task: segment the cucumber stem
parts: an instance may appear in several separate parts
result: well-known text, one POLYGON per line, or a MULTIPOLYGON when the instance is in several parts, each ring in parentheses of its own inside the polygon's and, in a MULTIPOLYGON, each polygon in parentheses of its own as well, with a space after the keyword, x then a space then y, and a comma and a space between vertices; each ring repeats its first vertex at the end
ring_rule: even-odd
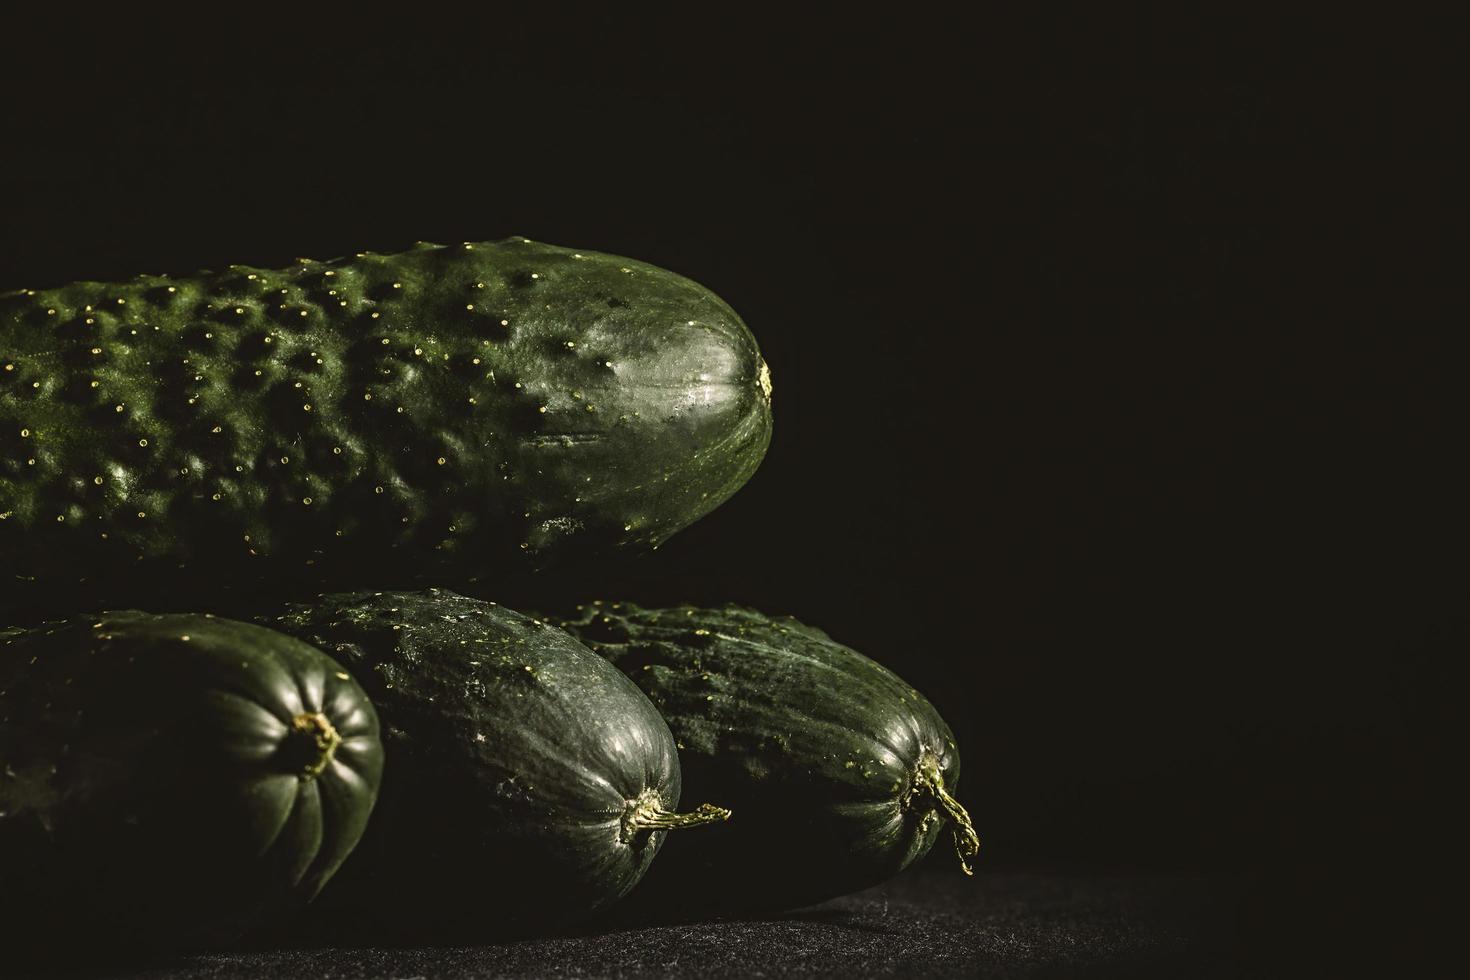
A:
POLYGON ((621 839, 625 842, 641 831, 683 829, 728 820, 731 814, 730 810, 706 803, 687 813, 680 813, 666 810, 657 792, 651 788, 644 791, 636 800, 630 801, 623 817, 621 839))
POLYGON ((926 750, 915 772, 914 784, 904 803, 910 808, 915 808, 915 797, 924 797, 930 814, 936 806, 953 824, 952 831, 955 848, 963 871, 966 875, 974 876, 973 861, 979 850, 979 839, 967 811, 947 790, 936 758, 926 750))
POLYGON ((302 781, 309 781, 323 773, 332 760, 342 738, 328 719, 321 712, 303 712, 292 719, 292 733, 298 736, 297 743, 310 753, 304 760, 298 775, 302 781), (301 736, 311 740, 309 746, 301 741, 301 736))

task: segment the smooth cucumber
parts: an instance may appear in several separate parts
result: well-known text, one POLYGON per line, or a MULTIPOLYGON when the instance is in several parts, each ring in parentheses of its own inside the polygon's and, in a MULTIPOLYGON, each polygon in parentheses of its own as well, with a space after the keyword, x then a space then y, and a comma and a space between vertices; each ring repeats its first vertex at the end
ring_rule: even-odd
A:
POLYGON ((370 692, 383 720, 387 767, 381 805, 361 847, 322 900, 379 937, 473 939, 509 929, 532 929, 578 919, 617 900, 636 885, 658 852, 668 830, 724 820, 730 812, 708 805, 677 814, 681 785, 674 740, 654 707, 626 677, 563 631, 495 604, 436 589, 422 592, 335 594, 296 604, 258 620, 328 650, 370 692))
POLYGON ((325 654, 299 641, 250 624, 205 616, 116 612, 0 632, 0 932, 6 950, 48 944, 47 954, 132 947, 177 948, 225 943, 263 919, 286 917, 319 892, 359 841, 375 801, 383 761, 376 716, 361 688, 325 654))
POLYGON ((218 586, 266 577, 336 588, 418 582, 453 586, 543 566, 555 559, 651 548, 721 504, 753 474, 771 438, 770 375, 741 318, 708 289, 671 272, 631 259, 546 245, 518 238, 301 263, 283 270, 236 266, 183 278, 143 276, 121 283, 86 282, 0 294, 0 602, 48 590, 72 596, 83 585, 109 600, 134 582, 208 577, 218 586))
POLYGON ((587 606, 565 627, 632 678, 658 708, 677 740, 685 786, 690 793, 715 795, 739 815, 728 826, 673 841, 649 881, 647 900, 680 910, 773 911, 813 903, 879 883, 923 856, 948 824, 963 870, 969 874, 979 844, 968 814, 955 798, 961 764, 952 732, 925 698, 883 666, 790 617, 777 619, 737 607, 646 610, 625 602, 587 606))

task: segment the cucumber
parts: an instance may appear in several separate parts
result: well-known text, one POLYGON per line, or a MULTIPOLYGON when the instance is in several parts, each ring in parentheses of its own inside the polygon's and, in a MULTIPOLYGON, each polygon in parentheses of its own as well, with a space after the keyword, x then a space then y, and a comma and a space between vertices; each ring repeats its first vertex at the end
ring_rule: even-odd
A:
POLYGON ((376 716, 363 691, 328 657, 304 643, 253 625, 207 616, 119 612, 0 632, 0 940, 7 949, 41 946, 47 956, 76 951, 78 941, 95 949, 169 949, 219 945, 267 918, 288 916, 320 891, 358 842, 373 808, 383 762, 376 716))
POLYGON ((416 582, 458 586, 588 555, 652 548, 724 502, 754 473, 771 434, 770 374, 741 318, 709 290, 679 275, 630 259, 515 239, 299 263, 281 271, 239 266, 189 277, 141 276, 124 283, 87 282, 0 294, 0 603, 9 581, 13 606, 35 594, 76 595, 80 585, 109 601, 133 583, 274 581, 337 588, 416 582))
POLYGON ((955 798, 960 772, 959 753, 950 729, 923 696, 881 665, 790 617, 775 619, 741 607, 646 610, 625 602, 586 606, 564 627, 629 675, 657 706, 677 740, 685 786, 690 793, 715 795, 739 815, 728 827, 673 841, 649 881, 647 904, 685 911, 769 912, 806 905, 877 884, 924 856, 948 824, 962 868, 969 875, 979 842, 968 814, 955 798))
POLYGON ((472 941, 495 932, 533 930, 583 918, 624 896, 643 877, 669 830, 725 820, 730 812, 707 804, 689 813, 676 813, 681 786, 674 740, 656 710, 627 678, 563 631, 500 606, 440 590, 422 592, 335 594, 296 604, 257 620, 328 650, 367 690, 381 713, 388 762, 381 804, 361 848, 322 899, 337 914, 330 929, 367 930, 375 937, 472 941))

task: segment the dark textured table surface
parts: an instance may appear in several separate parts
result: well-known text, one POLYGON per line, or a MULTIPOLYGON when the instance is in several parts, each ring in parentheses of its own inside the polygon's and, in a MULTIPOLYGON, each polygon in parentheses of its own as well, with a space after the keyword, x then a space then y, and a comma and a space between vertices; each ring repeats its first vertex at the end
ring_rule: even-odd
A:
POLYGON ((1239 965, 1232 947, 1232 886, 1205 878, 992 873, 968 879, 948 868, 924 868, 879 887, 789 915, 767 919, 630 927, 568 936, 465 947, 409 948, 354 947, 248 951, 194 956, 144 965, 69 973, 64 975, 165 980, 277 977, 442 980, 500 977, 847 977, 860 976, 1055 977, 1224 977, 1254 972, 1239 965))

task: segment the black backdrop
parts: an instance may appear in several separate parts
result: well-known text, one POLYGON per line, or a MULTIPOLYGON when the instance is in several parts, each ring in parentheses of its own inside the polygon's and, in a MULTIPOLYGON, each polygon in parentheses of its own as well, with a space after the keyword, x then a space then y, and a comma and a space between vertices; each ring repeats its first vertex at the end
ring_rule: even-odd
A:
POLYGON ((958 734, 966 766, 961 796, 974 813, 990 866, 1252 871, 1260 896, 1296 896, 1326 868, 1349 879, 1436 858, 1430 764, 1418 749, 1439 717, 1426 697, 1453 647, 1465 579, 1443 562, 1461 541, 1448 505, 1456 443, 1441 436, 1449 375, 1450 215, 1439 194, 1456 168, 1433 60, 1386 26, 1371 43, 1285 22, 987 24, 975 33, 919 14, 906 19, 652 21, 601 8, 532 16, 522 5, 467 19, 301 23, 262 16, 207 27, 135 21, 82 34, 72 26, 14 30, 0 72, 0 288, 346 253, 513 235, 637 256, 709 284, 745 316, 772 365, 778 428, 766 466, 729 505, 611 580, 548 579, 537 585, 652 601, 739 601, 800 616, 891 666, 931 696, 958 734), (1384 829, 1407 814, 1416 830, 1396 837, 1384 829))

